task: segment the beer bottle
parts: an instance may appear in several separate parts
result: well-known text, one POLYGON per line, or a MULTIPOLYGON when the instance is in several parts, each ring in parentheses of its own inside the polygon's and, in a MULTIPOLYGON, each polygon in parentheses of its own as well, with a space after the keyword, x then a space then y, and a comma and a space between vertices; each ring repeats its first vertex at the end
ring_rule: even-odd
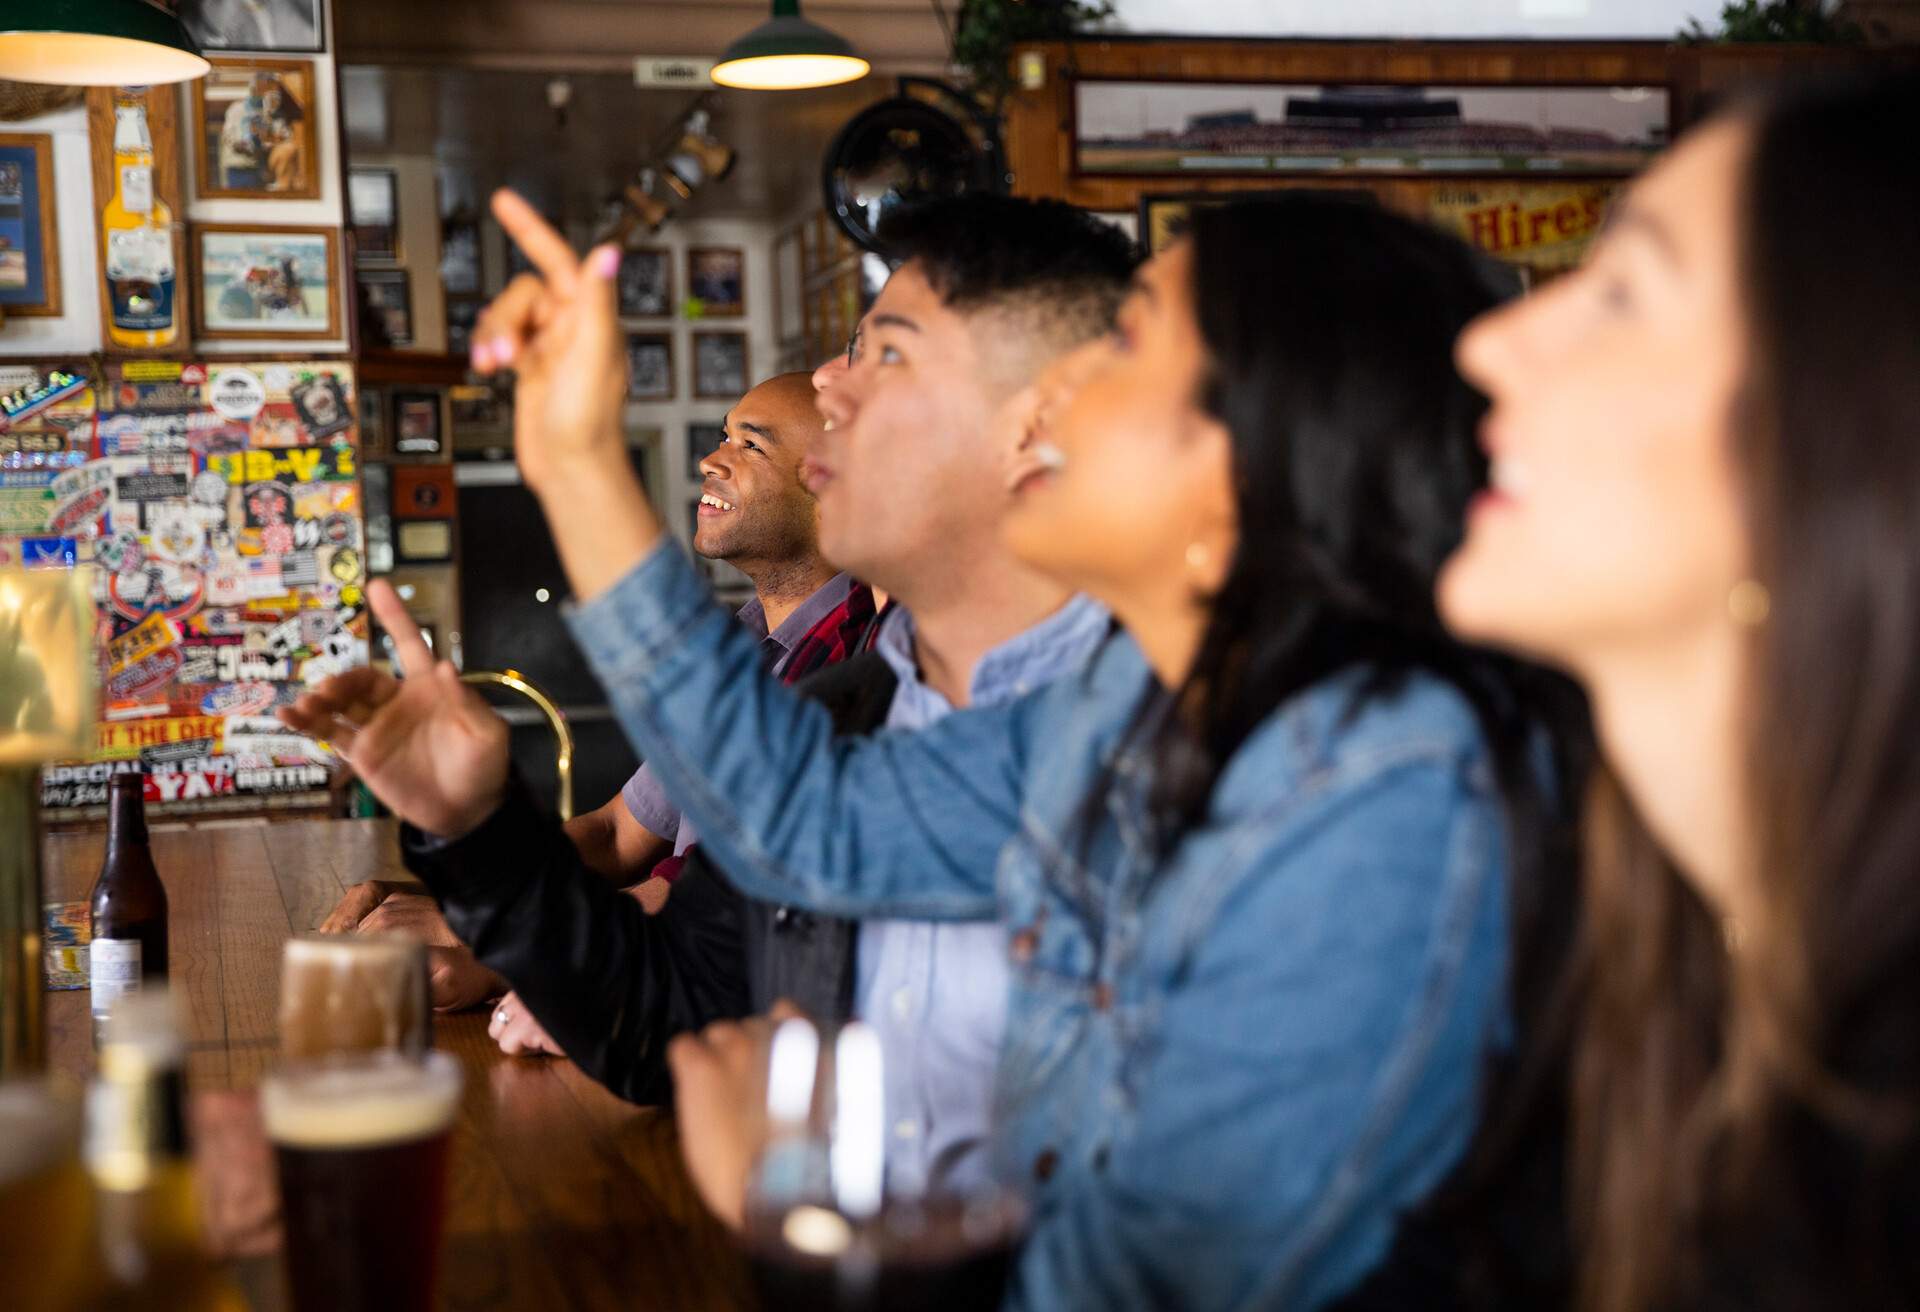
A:
POLYGON ((116 191, 100 217, 110 308, 106 329, 112 347, 161 350, 174 344, 180 336, 176 300, 172 209, 155 195, 153 149, 148 123, 144 90, 121 89, 115 96, 114 171, 116 191))
POLYGON ((96 1193, 100 1240, 98 1290, 87 1306, 106 1312, 136 1309, 152 1312, 224 1312, 245 1306, 205 1248, 186 1134, 183 1041, 172 995, 163 987, 120 1001, 103 1032, 97 1075, 87 1093, 85 1159, 96 1193))
POLYGON ((105 861, 91 894, 91 945, 89 951, 92 1010, 97 1031, 117 997, 166 980, 168 969, 167 897, 150 854, 144 810, 144 775, 138 772, 114 774, 110 786, 110 806, 105 861))

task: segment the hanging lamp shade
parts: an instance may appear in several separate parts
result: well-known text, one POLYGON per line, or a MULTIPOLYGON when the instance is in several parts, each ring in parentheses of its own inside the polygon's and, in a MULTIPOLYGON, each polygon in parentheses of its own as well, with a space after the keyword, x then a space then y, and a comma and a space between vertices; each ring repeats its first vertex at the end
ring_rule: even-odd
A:
POLYGON ((828 86, 853 81, 865 75, 871 67, 844 38, 799 16, 799 0, 773 0, 771 20, 733 41, 711 72, 714 83, 733 88, 779 90, 828 86))
POLYGON ((210 66, 179 19, 172 13, 146 0, 0 0, 0 79, 43 84, 95 86, 154 85, 186 81, 205 75, 210 66))

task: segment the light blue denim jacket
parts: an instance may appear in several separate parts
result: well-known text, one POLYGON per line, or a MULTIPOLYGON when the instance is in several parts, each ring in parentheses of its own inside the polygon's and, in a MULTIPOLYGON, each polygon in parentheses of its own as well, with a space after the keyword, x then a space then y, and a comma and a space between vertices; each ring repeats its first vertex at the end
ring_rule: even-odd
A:
POLYGON ((1257 728, 1224 771, 1205 822, 1165 862, 1152 860, 1141 822, 1147 761, 1121 758, 1088 847, 1079 835, 1084 800, 1153 676, 1129 637, 1111 639, 1087 671, 1006 706, 959 712, 926 730, 836 741, 826 714, 761 675, 754 642, 714 603, 678 548, 668 543, 569 619, 625 728, 741 891, 841 915, 1001 920, 1007 930, 1013 985, 996 1095, 997 1159, 1006 1177, 1031 1191, 1037 1212, 1011 1300, 1018 1308, 1312 1308, 1344 1292, 1386 1253, 1396 1215, 1429 1193, 1461 1155, 1473 1126, 1482 1053, 1504 1014, 1506 838, 1486 747, 1467 704, 1445 684, 1415 675, 1392 693, 1356 703, 1357 676, 1335 676, 1288 701, 1257 728))

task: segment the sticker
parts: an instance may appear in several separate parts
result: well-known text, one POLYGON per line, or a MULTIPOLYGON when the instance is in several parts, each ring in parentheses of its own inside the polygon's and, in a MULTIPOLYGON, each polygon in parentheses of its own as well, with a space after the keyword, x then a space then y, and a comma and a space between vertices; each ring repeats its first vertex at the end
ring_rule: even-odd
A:
POLYGON ((146 554, 138 537, 131 532, 120 531, 99 540, 95 546, 94 557, 96 562, 112 572, 138 570, 146 559, 146 554))
POLYGON ((316 609, 302 612, 299 618, 302 645, 311 648, 321 648, 326 639, 341 629, 341 617, 336 611, 316 609))
POLYGON ((266 403, 266 390, 258 376, 247 369, 225 369, 213 374, 206 401, 212 409, 227 419, 239 421, 251 420, 266 403))
POLYGON ((135 701, 143 699, 164 688, 173 681, 183 662, 183 656, 177 648, 170 647, 156 652, 130 664, 110 676, 105 686, 106 696, 113 701, 135 701))
POLYGON ((307 645, 303 639, 300 618, 294 617, 282 622, 267 632, 263 646, 265 651, 275 659, 285 659, 307 645))
POLYGON ((111 670, 118 671, 159 651, 174 647, 180 640, 179 630, 172 621, 155 613, 112 640, 107 647, 111 670))
POLYGON ((115 480, 115 493, 118 500, 135 502, 186 499, 190 489, 190 478, 185 472, 165 472, 147 470, 134 474, 121 476, 115 480))
POLYGON ((299 482, 352 480, 357 474, 357 466, 352 448, 345 446, 295 448, 282 451, 254 450, 206 457, 208 468, 222 475, 232 485, 280 480, 299 482))
POLYGON ((324 375, 291 389, 291 399, 302 423, 312 439, 319 441, 345 430, 352 425, 352 417, 346 397, 338 379, 331 375, 324 375))
POLYGON ((284 524, 292 518, 292 494, 288 487, 278 482, 262 482, 248 485, 243 494, 246 524, 257 528, 272 524, 284 524))
POLYGON ((111 575, 107 584, 108 597, 115 612, 128 620, 140 620, 151 614, 162 614, 171 619, 183 619, 199 607, 203 598, 203 580, 198 570, 186 565, 163 561, 147 561, 140 570, 111 575))
POLYGON ((361 561, 358 552, 351 548, 341 548, 334 553, 327 569, 332 576, 343 585, 357 583, 361 576, 361 561))
POLYGON ((51 482, 55 507, 48 520, 48 527, 55 535, 65 535, 84 527, 89 530, 87 536, 94 536, 94 525, 110 508, 114 493, 114 472, 111 463, 105 460, 95 460, 60 474, 51 482))
POLYGON ((182 664, 175 678, 182 684, 213 684, 217 679, 216 648, 201 644, 182 644, 182 664))
POLYGON ((109 414, 101 416, 96 431, 95 443, 98 455, 104 457, 161 454, 186 454, 192 451, 192 417, 185 414, 150 414, 109 414))
POLYGON ((218 743, 223 737, 226 721, 218 717, 171 717, 131 723, 101 723, 95 727, 95 756, 134 755, 143 748, 180 743, 218 743))
POLYGON ((78 545, 76 539, 71 537, 51 538, 25 538, 20 541, 20 564, 26 568, 74 568, 78 560, 78 545))
POLYGON ((219 508, 224 511, 228 501, 229 485, 220 474, 211 470, 204 470, 192 479, 188 495, 192 501, 200 505, 219 508))
POLYGON ((197 560, 206 548, 206 531, 198 517, 185 505, 169 504, 155 507, 150 517, 148 542, 153 555, 176 562, 191 562, 197 560))
POLYGON ((0 422, 9 427, 20 424, 63 400, 87 389, 88 383, 84 376, 57 370, 49 370, 43 379, 25 386, 17 387, 0 397, 0 422))
POLYGON ((200 708, 205 714, 226 716, 237 715, 256 715, 270 710, 276 702, 276 690, 272 684, 261 682, 219 684, 203 697, 200 708))
POLYGON ((264 407, 253 419, 250 432, 250 445, 260 448, 288 448, 310 445, 310 440, 293 406, 285 404, 273 404, 264 407))
POLYGON ((263 559, 247 562, 247 579, 246 588, 249 599, 283 595, 285 590, 281 573, 281 561, 277 559, 263 559))
POLYGON ((261 541, 264 554, 274 556, 283 556, 295 550, 296 544, 294 525, 282 522, 265 525, 261 530, 261 541))
POLYGON ((319 582, 319 565, 315 552, 308 550, 282 556, 280 564, 280 579, 283 586, 288 589, 316 587, 319 582))
POLYGON ((243 604, 250 597, 248 572, 236 566, 223 565, 206 574, 204 602, 210 606, 235 606, 243 604))
POLYGON ((292 368, 283 364, 268 364, 263 371, 266 386, 270 392, 283 394, 288 392, 294 384, 296 375, 292 368))

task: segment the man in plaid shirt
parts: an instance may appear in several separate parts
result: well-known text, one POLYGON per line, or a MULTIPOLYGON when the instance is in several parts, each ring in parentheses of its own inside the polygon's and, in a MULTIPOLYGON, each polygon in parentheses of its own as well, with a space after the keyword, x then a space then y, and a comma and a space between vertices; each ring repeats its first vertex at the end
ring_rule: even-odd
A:
MULTIPOLYGON (((827 563, 819 552, 816 502, 799 479, 801 464, 822 428, 809 374, 791 373, 771 378, 749 391, 728 414, 723 441, 700 464, 703 483, 693 548, 702 557, 726 561, 751 579, 756 595, 737 612, 740 623, 762 636, 761 659, 782 682, 790 685, 867 648, 876 629, 873 590, 827 563)), ((658 911, 696 838, 644 765, 613 800, 569 822, 565 829, 588 866, 632 892, 649 911, 658 911)), ((435 1005, 454 1010, 503 993, 507 983, 480 965, 450 931, 432 898, 377 881, 351 888, 323 927, 331 932, 388 931, 424 938, 430 946, 435 1005)), ((507 1052, 559 1050, 510 994, 496 1009, 491 1031, 507 1052)))

